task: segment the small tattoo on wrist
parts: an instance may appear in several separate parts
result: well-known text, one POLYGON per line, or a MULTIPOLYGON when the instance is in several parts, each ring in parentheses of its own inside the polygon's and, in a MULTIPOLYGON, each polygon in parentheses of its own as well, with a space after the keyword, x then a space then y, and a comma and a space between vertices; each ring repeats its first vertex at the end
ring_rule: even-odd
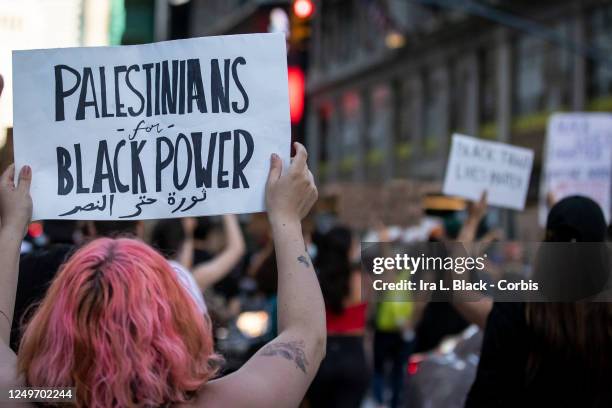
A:
POLYGON ((303 255, 299 255, 301 256, 298 256, 297 260, 308 268, 309 266, 310 268, 310 263, 307 257, 303 255))

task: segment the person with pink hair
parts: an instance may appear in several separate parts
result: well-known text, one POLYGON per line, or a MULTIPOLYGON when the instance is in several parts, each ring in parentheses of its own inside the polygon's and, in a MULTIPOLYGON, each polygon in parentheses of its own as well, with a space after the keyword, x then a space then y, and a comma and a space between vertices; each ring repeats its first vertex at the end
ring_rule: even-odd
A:
POLYGON ((306 163, 307 153, 301 144, 295 143, 296 153, 289 168, 282 172, 282 160, 276 155, 272 155, 266 190, 266 206, 272 228, 278 263, 278 337, 263 347, 239 370, 225 377, 214 379, 221 358, 214 353, 210 321, 203 315, 162 256, 144 243, 130 239, 99 238, 79 249, 62 267, 27 326, 16 357, 8 345, 14 306, 20 243, 31 217, 32 205, 29 190, 32 173, 27 165, 20 170, 17 184, 13 183, 15 170, 12 165, 0 178, 0 390, 10 387, 74 387, 77 407, 293 407, 299 405, 311 382, 325 353, 326 341, 325 313, 322 295, 302 236, 301 221, 317 199, 317 191, 306 163))

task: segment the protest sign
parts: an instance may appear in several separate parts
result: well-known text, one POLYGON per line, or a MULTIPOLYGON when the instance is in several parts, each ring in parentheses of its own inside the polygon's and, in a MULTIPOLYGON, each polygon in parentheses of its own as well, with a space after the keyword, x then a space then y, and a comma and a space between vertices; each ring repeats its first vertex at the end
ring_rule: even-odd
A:
POLYGON ((32 195, 34 204, 33 219, 88 219, 109 220, 163 218, 263 211, 264 194, 271 153, 278 153, 288 166, 290 150, 290 130, 285 40, 282 34, 252 34, 191 39, 134 46, 77 48, 15 51, 13 55, 15 161, 18 169, 28 163, 33 169, 32 195))
POLYGON ((524 209, 533 161, 533 150, 496 142, 487 141, 454 133, 443 187, 444 194, 460 196, 472 200, 478 200, 483 191, 487 191, 489 205, 519 210, 524 209))
POLYGON ((540 225, 545 225, 548 211, 547 196, 550 192, 556 201, 571 195, 583 195, 591 198, 600 205, 608 222, 610 221, 612 170, 612 115, 603 113, 568 113, 553 115, 549 121, 544 152, 544 162, 540 190, 539 219, 540 225))

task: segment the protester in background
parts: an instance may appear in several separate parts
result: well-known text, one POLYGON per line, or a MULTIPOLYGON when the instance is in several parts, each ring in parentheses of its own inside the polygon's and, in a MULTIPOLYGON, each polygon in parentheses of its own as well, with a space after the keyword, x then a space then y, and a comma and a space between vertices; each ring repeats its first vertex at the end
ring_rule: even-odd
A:
POLYGON ((77 405, 95 408, 115 406, 147 406, 156 407, 184 403, 188 406, 296 407, 302 399, 325 353, 325 309, 317 279, 309 257, 305 252, 300 222, 314 203, 317 195, 312 176, 306 165, 306 150, 296 142, 296 154, 289 169, 281 175, 282 160, 273 154, 266 190, 266 204, 272 227, 279 269, 279 336, 260 350, 237 372, 217 380, 207 382, 214 375, 217 358, 213 353, 210 325, 198 311, 195 303, 180 284, 164 259, 143 242, 127 239, 102 239, 93 241, 73 255, 56 278, 30 323, 22 340, 17 364, 19 376, 15 371, 15 354, 7 347, 15 293, 20 242, 31 215, 32 206, 29 194, 31 171, 27 166, 21 171, 18 186, 13 186, 14 166, 0 178, 0 256, 3 261, 0 267, 0 388, 20 386, 76 387, 77 405))
MULTIPOLYGON (((476 239, 478 230, 484 217, 486 216, 488 204, 486 192, 483 192, 479 201, 471 204, 468 209, 468 216, 463 225, 457 237, 457 241, 462 244, 467 245, 472 244, 476 239)), ((457 301, 453 302, 453 306, 462 316, 467 321, 477 325, 481 328, 485 327, 487 317, 491 310, 493 305, 493 301, 490 297, 484 296, 479 298, 472 298, 469 302, 463 301, 457 301)))
MULTIPOLYGON (((544 406, 565 407, 612 407, 612 390, 609 385, 612 372, 612 308, 610 303, 585 300, 571 303, 494 303, 489 314, 485 309, 476 307, 472 313, 478 322, 487 321, 477 376, 467 399, 466 407, 540 407, 544 406)), ((588 248, 603 242, 606 236, 606 225, 603 213, 595 202, 585 197, 574 196, 561 200, 549 212, 546 228, 546 242, 584 242, 591 243, 588 248)), ((609 264, 602 262, 602 267, 591 270, 592 265, 585 268, 573 268, 572 275, 562 275, 570 281, 561 282, 567 287, 587 285, 592 293, 581 293, 592 296, 601 288, 609 274, 609 264)), ((539 266, 549 270, 550 265, 545 264, 539 266)), ((556 258, 565 256, 557 251, 556 258)), ((534 274, 538 275, 538 265, 534 274)))
MULTIPOLYGON (((427 352, 436 348, 445 337, 457 334, 463 331, 469 324, 448 301, 445 295, 437 293, 433 296, 439 296, 440 299, 430 298, 422 310, 415 329, 416 337, 414 352, 419 353, 427 352)), ((480 206, 471 204, 468 208, 468 216, 465 222, 465 230, 453 212, 445 215, 443 224, 432 231, 428 240, 431 244, 427 247, 432 251, 440 252, 433 255, 443 258, 449 255, 444 243, 452 240, 465 239, 466 230, 475 231, 481 227, 483 217, 478 212, 480 206), (464 236, 459 237, 460 233, 464 236)), ((438 282, 445 277, 442 271, 436 270, 432 282, 438 282)))
POLYGON ((256 291, 260 294, 267 298, 275 297, 277 293, 277 271, 276 256, 273 245, 266 245, 266 247, 262 248, 252 256, 251 262, 247 273, 253 278, 256 284, 256 291))
POLYGON ((444 338, 460 333, 470 325, 453 307, 450 303, 439 301, 430 301, 425 306, 423 310, 416 326, 415 333, 416 337, 413 352, 418 353, 428 352, 438 347, 444 338))
POLYGON ((249 255, 249 260, 247 268, 247 276, 253 278, 257 285, 257 289, 266 296, 270 296, 276 294, 276 271, 274 247, 269 223, 262 214, 253 214, 250 219, 248 226, 248 231, 251 238, 251 243, 252 251, 249 255))
MULTIPOLYGON (((407 363, 414 346, 414 328, 416 320, 415 303, 404 294, 397 291, 384 291, 378 300, 374 313, 373 368, 373 376, 372 380, 374 401, 380 407, 387 406, 387 389, 391 395, 389 406, 393 408, 401 406, 402 397, 407 363)), ((363 240, 370 242, 375 241, 383 243, 398 242, 401 238, 401 233, 386 226, 381 222, 377 220, 375 231, 363 240)), ((410 278, 410 270, 394 271, 395 275, 388 274, 390 281, 397 281, 410 278)))
POLYGON ((144 225, 143 221, 138 220, 136 221, 91 221, 86 223, 87 231, 87 239, 95 239, 101 237, 108 237, 112 238, 121 237, 126 237, 144 239, 144 225))
POLYGON ((153 229, 152 238, 152 245, 164 255, 181 280, 196 299, 201 309, 206 313, 206 308, 202 292, 225 276, 240 260, 244 252, 244 242, 236 215, 224 215, 223 220, 225 228, 227 241, 225 249, 220 253, 208 261, 194 266, 193 261, 194 250, 193 237, 194 231, 197 227, 197 222, 195 218, 167 219, 158 221, 153 229))
POLYGON ((180 218, 160 220, 156 223, 152 235, 152 246, 164 255, 171 267, 175 272, 179 280, 194 299, 202 313, 207 314, 208 310, 201 289, 198 285, 191 272, 188 268, 191 266, 192 254, 192 247, 187 243, 191 238, 192 231, 195 226, 195 220, 192 218, 180 218))
POLYGON ((359 408, 366 393, 369 381, 369 372, 364 349, 364 335, 366 323, 366 313, 367 303, 361 299, 361 270, 350 263, 355 246, 351 231, 343 227, 335 227, 314 241, 317 249, 317 256, 315 264, 326 306, 327 328, 327 353, 309 391, 309 400, 312 406, 317 408, 334 407, 359 408))
POLYGON ((193 262, 194 248, 194 233, 198 226, 197 222, 190 222, 185 230, 187 235, 183 245, 183 255, 182 262, 185 267, 192 270, 195 279, 201 289, 204 290, 219 281, 229 273, 240 261, 245 252, 245 242, 240 227, 237 216, 231 214, 227 214, 222 216, 223 227, 225 239, 225 246, 221 252, 213 256, 210 260, 196 264, 193 262))
POLYGON ((50 220, 44 222, 43 227, 49 243, 46 248, 33 251, 22 257, 19 262, 19 274, 16 295, 14 317, 11 330, 11 348, 16 352, 21 336, 21 329, 22 325, 28 317, 28 313, 32 307, 42 299, 50 283, 61 266, 75 248, 74 236, 77 230, 77 221, 69 220, 50 220))
MULTIPOLYGON (((225 229, 225 223, 222 217, 215 217, 215 222, 218 218, 222 223, 213 222, 213 217, 198 217, 196 226, 193 232, 193 265, 198 265, 203 264, 213 259, 215 255, 220 253, 226 248, 227 240, 225 229)), ((214 294, 225 301, 236 297, 240 292, 240 281, 243 275, 245 269, 246 253, 246 245, 244 245, 245 249, 238 263, 221 279, 213 285, 214 294)), ((246 242, 246 237, 242 240, 246 242)))
MULTIPOLYGON (((395 301, 397 294, 389 291, 384 295, 390 297, 378 303, 375 317, 374 352, 373 396, 378 406, 386 406, 386 389, 390 388, 391 393, 390 408, 396 408, 401 406, 402 391, 404 384, 407 363, 414 346, 414 323, 413 319, 414 303, 407 301, 395 301)), ((404 271, 398 274, 397 281, 404 279, 409 279, 409 271, 404 271)))
POLYGON ((278 275, 276 257, 270 224, 261 213, 252 214, 248 227, 252 244, 254 248, 248 256, 248 260, 246 274, 247 278, 243 284, 252 293, 259 297, 263 298, 264 304, 264 308, 270 317, 266 332, 263 337, 267 339, 275 337, 278 333, 277 320, 277 289, 278 275))
POLYGON ((194 265, 209 261, 213 256, 206 243, 214 229, 214 227, 210 217, 198 217, 196 220, 196 225, 193 234, 193 263, 194 265))

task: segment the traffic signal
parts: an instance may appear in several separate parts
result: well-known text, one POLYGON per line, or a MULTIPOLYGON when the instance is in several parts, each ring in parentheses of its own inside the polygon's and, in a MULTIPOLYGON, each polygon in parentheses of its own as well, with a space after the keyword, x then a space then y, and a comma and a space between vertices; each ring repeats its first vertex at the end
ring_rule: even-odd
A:
POLYGON ((311 0, 294 0, 293 7, 293 12, 295 16, 301 19, 307 19, 311 17, 314 11, 314 6, 311 0))
POLYGON ((312 17, 314 13, 314 5, 312 0, 294 0, 292 6, 291 20, 290 43, 295 49, 303 49, 306 41, 310 36, 311 32, 310 23, 312 17))
POLYGON ((288 73, 289 94, 290 110, 290 118, 293 125, 299 124, 302 119, 304 110, 305 86, 305 79, 304 72, 300 66, 288 66, 288 73))

